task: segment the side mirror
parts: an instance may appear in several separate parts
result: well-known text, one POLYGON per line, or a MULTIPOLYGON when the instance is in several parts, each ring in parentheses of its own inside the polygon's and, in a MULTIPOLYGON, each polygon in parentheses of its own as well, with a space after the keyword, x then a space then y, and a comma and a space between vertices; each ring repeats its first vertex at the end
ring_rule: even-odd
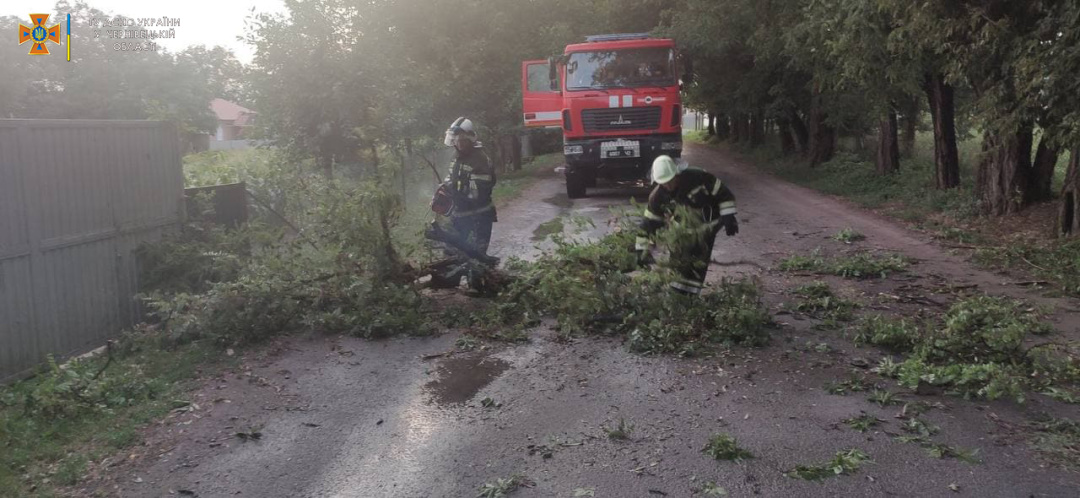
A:
POLYGON ((560 91, 559 82, 558 67, 559 59, 554 57, 548 57, 549 77, 549 86, 551 91, 560 91))

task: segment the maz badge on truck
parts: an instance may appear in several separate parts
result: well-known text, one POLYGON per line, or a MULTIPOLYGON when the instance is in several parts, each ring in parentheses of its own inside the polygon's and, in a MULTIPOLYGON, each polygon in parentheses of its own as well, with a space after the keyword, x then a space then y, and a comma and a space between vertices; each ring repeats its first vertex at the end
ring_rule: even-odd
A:
POLYGON ((601 142, 601 153, 603 158, 636 158, 641 156, 640 151, 640 141, 619 140, 615 141, 601 142))

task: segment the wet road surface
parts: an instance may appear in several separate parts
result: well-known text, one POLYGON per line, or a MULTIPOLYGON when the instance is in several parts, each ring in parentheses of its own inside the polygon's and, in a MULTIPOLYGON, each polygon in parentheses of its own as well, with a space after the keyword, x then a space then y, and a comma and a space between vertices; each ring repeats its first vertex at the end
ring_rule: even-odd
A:
MULTIPOLYGON (((821 390, 826 381, 847 379, 853 364, 874 363, 884 354, 876 349, 856 349, 837 332, 815 332, 811 321, 779 311, 787 288, 810 281, 766 271, 778 258, 815 249, 845 250, 829 238, 839 229, 851 226, 867 236, 866 246, 896 250, 919 260, 910 273, 884 282, 827 281, 846 295, 867 299, 904 285, 976 284, 989 293, 1023 296, 1057 308, 1056 327, 1075 336, 1077 325, 1072 302, 1040 298, 1003 284, 1004 277, 980 271, 898 225, 840 202, 754 172, 720 151, 690 145, 685 156, 694 165, 714 171, 731 187, 739 199, 741 235, 718 240, 709 280, 743 276, 760 279, 779 326, 772 345, 758 349, 738 349, 710 358, 643 357, 629 353, 617 339, 585 338, 561 344, 547 327, 532 331, 527 345, 493 345, 481 351, 455 352, 456 332, 433 338, 371 342, 350 338, 286 338, 244 356, 244 367, 208 381, 194 396, 198 410, 174 414, 146 432, 146 443, 94 485, 104 495, 147 496, 364 497, 473 497, 482 484, 519 473, 531 484, 511 495, 523 497, 574 496, 618 497, 697 496, 706 482, 714 482, 734 496, 1080 496, 1080 476, 1039 463, 1018 427, 1039 412, 1065 413, 1069 410, 1038 395, 1023 406, 1009 401, 969 402, 954 397, 908 393, 889 385, 906 399, 943 403, 922 418, 942 428, 935 441, 979 451, 980 464, 930 457, 922 447, 892 441, 900 432, 897 405, 883 408, 866 401, 866 393, 835 397, 821 390), (847 448, 860 448, 874 460, 853 475, 810 482, 783 476, 796 465, 824 462, 847 448), (739 463, 712 460, 700 451, 711 434, 729 433, 755 457, 739 463), (842 421, 865 412, 885 422, 875 430, 859 434, 842 421), (610 439, 606 431, 623 421, 632 427, 627 440, 610 439), (263 433, 258 441, 243 442, 232 435, 251 428, 263 433)), ((492 252, 500 257, 537 255, 533 238, 540 225, 558 217, 589 217, 596 226, 584 235, 597 235, 608 229, 609 209, 648 192, 630 187, 591 190, 589 199, 567 200, 560 177, 543 178, 499 212, 492 252)))

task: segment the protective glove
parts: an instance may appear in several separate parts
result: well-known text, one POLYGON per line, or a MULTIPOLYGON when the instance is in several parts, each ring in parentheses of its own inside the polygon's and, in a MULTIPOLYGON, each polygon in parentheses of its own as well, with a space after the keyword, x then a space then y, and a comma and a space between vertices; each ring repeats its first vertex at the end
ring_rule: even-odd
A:
POLYGON ((735 215, 731 214, 720 217, 722 222, 727 236, 733 236, 739 233, 738 224, 735 215))

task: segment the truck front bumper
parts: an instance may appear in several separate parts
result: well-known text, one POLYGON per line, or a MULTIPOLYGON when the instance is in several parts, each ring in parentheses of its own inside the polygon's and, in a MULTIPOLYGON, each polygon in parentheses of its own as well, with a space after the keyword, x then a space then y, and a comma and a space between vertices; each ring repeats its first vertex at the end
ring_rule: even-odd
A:
POLYGON ((564 154, 569 166, 581 165, 599 166, 602 162, 605 168, 623 165, 629 168, 638 167, 642 162, 650 164, 658 156, 664 154, 674 157, 681 157, 682 145, 682 134, 664 134, 662 135, 652 135, 594 138, 574 140, 564 140, 564 154), (609 157, 605 152, 613 148, 609 146, 614 142, 636 142, 639 150, 637 157, 609 157))

